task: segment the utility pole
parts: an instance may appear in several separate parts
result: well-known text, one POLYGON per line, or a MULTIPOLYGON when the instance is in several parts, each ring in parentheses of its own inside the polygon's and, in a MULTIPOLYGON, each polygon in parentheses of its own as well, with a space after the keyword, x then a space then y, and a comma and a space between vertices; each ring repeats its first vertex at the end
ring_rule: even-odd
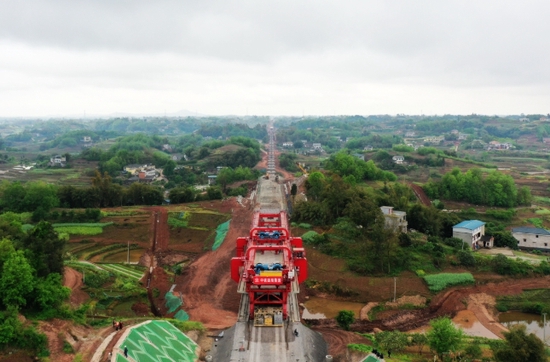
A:
POLYGON ((127 259, 127 264, 131 263, 130 262, 130 255, 129 246, 129 242, 128 240, 128 244, 127 259))
POLYGON ((395 304, 396 300, 396 279, 398 278, 394 277, 394 296, 393 301, 395 304))
POLYGON ((546 335, 545 331, 546 319, 546 313, 543 313, 543 342, 546 347, 546 335))

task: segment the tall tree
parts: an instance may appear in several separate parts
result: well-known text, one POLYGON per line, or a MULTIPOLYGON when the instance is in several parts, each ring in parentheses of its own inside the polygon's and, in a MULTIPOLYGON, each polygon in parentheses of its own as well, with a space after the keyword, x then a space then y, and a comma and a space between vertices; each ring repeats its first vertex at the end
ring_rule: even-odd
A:
POLYGON ((32 229, 28 233, 21 241, 23 247, 30 263, 36 271, 38 276, 45 277, 51 273, 57 273, 63 276, 63 249, 65 245, 65 240, 60 239, 57 233, 49 222, 41 221, 32 229))
POLYGON ((23 253, 22 250, 11 252, 11 253, 4 263, 2 270, 2 274, 0 277, 0 297, 5 307, 11 306, 18 308, 24 307, 34 288, 34 284, 33 269, 29 264, 23 253))
POLYGON ((511 328, 511 331, 503 333, 506 342, 502 344, 497 344, 492 347, 495 361, 500 362, 507 362, 511 361, 518 362, 543 362, 547 361, 544 344, 534 333, 526 334, 526 327, 523 325, 519 325, 511 328))
POLYGON ((431 321, 430 324, 432 328, 427 334, 430 348, 442 359, 443 354, 449 352, 455 352, 459 350, 463 340, 464 334, 461 329, 456 328, 450 319, 445 317, 443 317, 431 321))

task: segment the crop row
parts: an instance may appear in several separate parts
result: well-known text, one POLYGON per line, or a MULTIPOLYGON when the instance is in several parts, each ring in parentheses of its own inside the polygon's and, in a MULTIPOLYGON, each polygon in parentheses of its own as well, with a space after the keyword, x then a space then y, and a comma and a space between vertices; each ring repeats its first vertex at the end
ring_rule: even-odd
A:
POLYGON ((107 222, 105 223, 55 223, 51 225, 55 228, 62 227, 79 227, 77 226, 86 227, 101 227, 101 228, 112 225, 114 223, 112 222, 107 222))
POLYGON ((102 264, 102 267, 109 271, 110 271, 116 274, 121 274, 125 276, 133 278, 137 280, 141 279, 143 275, 143 273, 141 273, 132 269, 126 268, 120 265, 116 264, 102 264))
POLYGON ((77 226, 66 226, 64 227, 55 227, 55 231, 59 233, 65 233, 73 235, 97 235, 102 233, 104 228, 100 227, 77 226))
POLYGON ((450 286, 464 284, 471 284, 475 282, 474 278, 471 273, 440 273, 442 274, 425 275, 424 279, 428 285, 429 291, 437 292, 442 290, 450 286))

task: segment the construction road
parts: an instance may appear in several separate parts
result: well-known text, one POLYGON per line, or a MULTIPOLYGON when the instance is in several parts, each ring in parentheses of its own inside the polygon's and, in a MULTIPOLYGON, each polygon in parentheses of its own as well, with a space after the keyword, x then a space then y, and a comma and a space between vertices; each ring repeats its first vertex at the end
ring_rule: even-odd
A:
MULTIPOLYGON (((326 343, 320 334, 302 325, 301 321, 297 295, 300 287, 295 283, 288 297, 288 307, 289 315, 283 326, 255 327, 254 322, 248 320, 249 303, 247 294, 242 294, 239 310, 238 321, 234 326, 224 331, 223 337, 215 341, 212 352, 212 361, 257 362, 316 362, 326 361, 327 348, 326 343)), ((274 133, 271 132, 269 151, 268 179, 263 177, 258 181, 255 210, 286 210, 287 200, 285 189, 276 176, 274 166, 274 133)), ((235 242, 231 240, 227 242, 235 242)))

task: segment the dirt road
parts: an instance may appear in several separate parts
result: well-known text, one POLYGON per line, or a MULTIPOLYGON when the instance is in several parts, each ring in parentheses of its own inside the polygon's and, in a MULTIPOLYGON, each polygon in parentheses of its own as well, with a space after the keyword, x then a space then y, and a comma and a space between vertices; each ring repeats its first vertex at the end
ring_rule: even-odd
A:
POLYGON ((89 298, 88 294, 81 290, 83 283, 83 275, 74 269, 65 266, 64 270, 64 274, 63 285, 71 289, 70 302, 71 306, 77 307, 81 304, 87 301, 89 298))

